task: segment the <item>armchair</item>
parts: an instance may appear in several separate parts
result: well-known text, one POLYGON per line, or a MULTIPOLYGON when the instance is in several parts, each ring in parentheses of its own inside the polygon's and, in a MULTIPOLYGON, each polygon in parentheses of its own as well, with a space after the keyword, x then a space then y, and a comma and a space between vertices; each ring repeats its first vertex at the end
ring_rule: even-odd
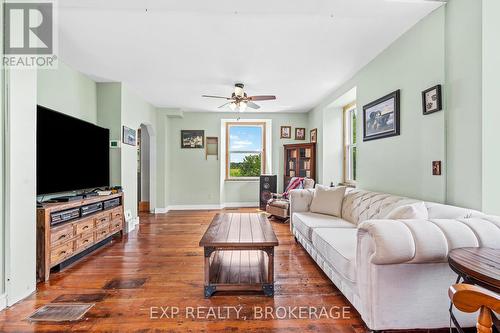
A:
POLYGON ((315 182, 312 178, 293 177, 288 184, 286 188, 284 193, 273 193, 273 198, 269 200, 266 207, 266 211, 269 215, 269 218, 274 217, 280 220, 284 223, 286 223, 289 221, 290 213, 290 203, 289 199, 290 191, 297 189, 310 189, 314 188, 315 182))

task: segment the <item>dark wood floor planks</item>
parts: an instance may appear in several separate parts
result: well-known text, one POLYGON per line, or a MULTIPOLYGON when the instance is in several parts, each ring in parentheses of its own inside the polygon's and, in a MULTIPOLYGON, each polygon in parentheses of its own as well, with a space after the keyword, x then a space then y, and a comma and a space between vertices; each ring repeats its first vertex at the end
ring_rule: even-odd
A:
MULTIPOLYGON (((50 282, 38 284, 38 291, 27 299, 0 313, 0 332, 223 332, 227 331, 260 332, 361 332, 368 331, 352 306, 350 319, 329 319, 307 320, 300 319, 238 320, 231 318, 226 320, 198 319, 186 318, 181 315, 174 318, 150 319, 151 307, 179 307, 183 312, 185 307, 210 307, 241 306, 243 314, 251 317, 253 307, 308 306, 319 307, 350 306, 343 296, 315 264, 303 248, 293 240, 288 225, 272 223, 280 244, 275 250, 275 297, 271 298, 259 295, 223 295, 205 299, 203 295, 203 248, 199 247, 198 242, 217 211, 173 211, 166 214, 142 215, 139 229, 59 273, 52 274, 50 282), (74 323, 31 323, 23 320, 40 306, 53 302, 74 299, 80 301, 86 298, 96 303, 81 321, 74 323), (143 285, 139 283, 130 289, 102 289, 114 281, 145 281, 143 285), (103 298, 95 296, 105 294, 103 298)), ((255 212, 255 209, 243 209, 239 211, 255 212)))

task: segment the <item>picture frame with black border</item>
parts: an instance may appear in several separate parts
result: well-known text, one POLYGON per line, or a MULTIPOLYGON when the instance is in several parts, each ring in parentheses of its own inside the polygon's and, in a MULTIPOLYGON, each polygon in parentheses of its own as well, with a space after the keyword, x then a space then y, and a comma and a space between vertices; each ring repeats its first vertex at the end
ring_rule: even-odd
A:
POLYGON ((181 130, 181 148, 184 149, 201 149, 205 147, 205 139, 204 130, 181 130))
POLYGON ((398 89, 370 103, 363 106, 363 141, 370 141, 400 135, 400 90, 398 89))
POLYGON ((137 142, 137 139, 136 130, 123 125, 122 128, 122 142, 125 144, 133 146, 136 146, 137 142))
POLYGON ((442 92, 441 85, 439 84, 427 89, 422 92, 422 107, 423 115, 431 114, 442 110, 442 92))

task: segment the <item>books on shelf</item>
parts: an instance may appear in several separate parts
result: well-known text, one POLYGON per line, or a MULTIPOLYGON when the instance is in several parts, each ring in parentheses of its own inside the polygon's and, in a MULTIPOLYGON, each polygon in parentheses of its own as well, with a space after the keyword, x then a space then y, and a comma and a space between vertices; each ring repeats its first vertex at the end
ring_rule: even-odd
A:
POLYGON ((306 170, 306 172, 305 177, 310 178, 311 178, 311 171, 310 170, 306 170))
POLYGON ((295 171, 294 170, 290 170, 289 175, 291 177, 295 177, 295 171))
POLYGON ((305 149, 305 156, 306 158, 310 158, 311 156, 311 150, 312 149, 309 148, 305 149))
POLYGON ((304 169, 311 169, 311 162, 310 160, 306 160, 305 162, 304 160, 304 169))
POLYGON ((291 152, 290 150, 290 158, 296 158, 297 156, 297 152, 296 150, 292 150, 291 152))

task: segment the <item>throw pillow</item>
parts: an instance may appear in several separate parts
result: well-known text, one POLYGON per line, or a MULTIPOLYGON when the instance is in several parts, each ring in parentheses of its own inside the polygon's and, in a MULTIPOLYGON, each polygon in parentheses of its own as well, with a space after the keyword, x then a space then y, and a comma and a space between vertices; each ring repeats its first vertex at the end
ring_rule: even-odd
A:
POLYGON ((343 186, 330 188, 325 186, 317 185, 314 194, 310 208, 310 212, 335 216, 340 218, 341 216, 342 203, 345 195, 346 187, 343 186))
POLYGON ((428 211, 426 207, 424 202, 418 202, 416 203, 400 206, 394 209, 385 216, 386 219, 428 219, 428 211))

